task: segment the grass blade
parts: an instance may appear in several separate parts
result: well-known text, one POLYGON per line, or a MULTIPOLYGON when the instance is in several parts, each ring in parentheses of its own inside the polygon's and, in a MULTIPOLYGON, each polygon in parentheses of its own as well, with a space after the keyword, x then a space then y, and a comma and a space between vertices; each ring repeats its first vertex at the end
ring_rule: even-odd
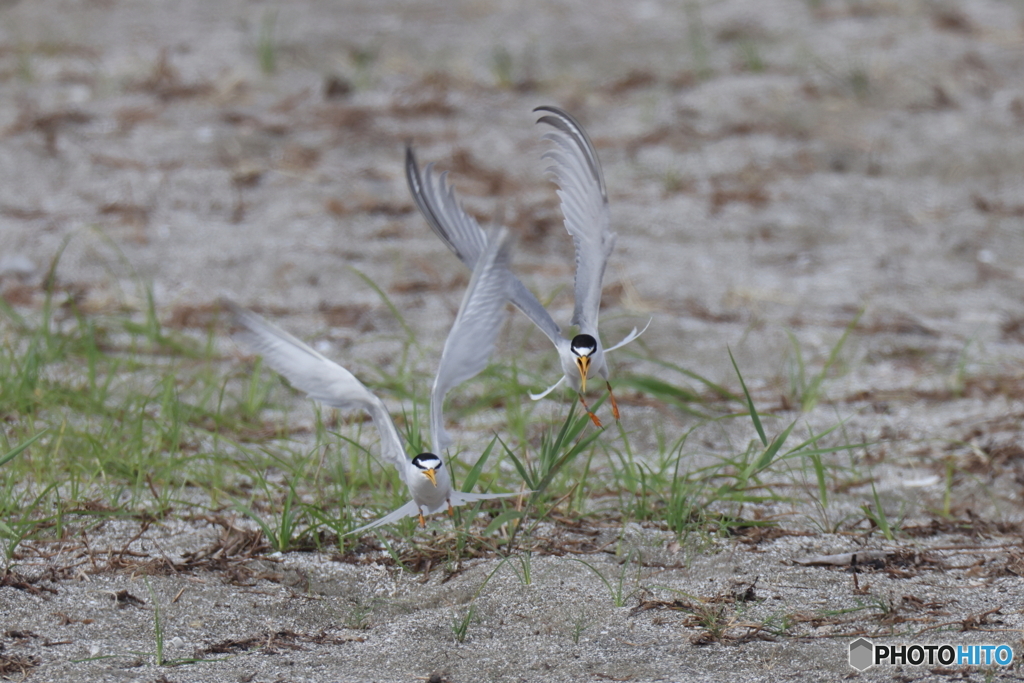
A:
POLYGON ((692 379, 702 384, 722 399, 729 401, 742 402, 742 398, 718 384, 694 372, 676 364, 661 359, 647 358, 648 360, 692 379))
POLYGON ((496 437, 503 447, 506 453, 512 461, 517 471, 526 483, 528 488, 535 490, 537 488, 534 483, 534 478, 521 461, 516 456, 512 450, 498 437, 496 437))
POLYGON ((743 392, 745 396, 750 416, 753 422, 757 432, 764 446, 768 447, 769 443, 750 394, 747 388, 730 348, 728 351, 730 359, 739 379, 743 392))
POLYGON ((830 368, 836 361, 850 334, 859 322, 866 309, 862 308, 845 328, 843 333, 832 349, 828 358, 819 373, 817 373, 805 389, 801 398, 801 408, 803 412, 808 412, 817 404, 822 384, 830 368))
POLYGON ((710 416, 689 406, 690 403, 700 403, 701 399, 697 394, 684 388, 673 385, 656 377, 645 375, 633 375, 618 378, 615 383, 621 387, 628 387, 647 394, 660 401, 674 406, 686 413, 705 420, 710 416))
POLYGON ((511 521, 523 518, 526 513, 520 510, 508 510, 495 517, 486 527, 482 534, 483 537, 488 537, 498 529, 511 521))
POLYGON ((495 436, 481 454, 477 461, 471 469, 463 483, 461 491, 465 492, 471 492, 476 484, 483 469, 493 449, 498 437, 495 436))
POLYGON ((827 485, 823 463, 820 455, 816 454, 809 457, 815 472, 819 495, 819 501, 822 508, 827 507, 827 485))
POLYGON ((10 461, 29 447, 33 443, 43 436, 47 430, 45 429, 20 444, 12 450, 0 457, 0 467, 10 461))
POLYGON ((379 295, 382 301, 388 308, 399 323, 403 329, 410 343, 415 343, 416 339, 415 334, 397 308, 384 291, 368 276, 353 266, 348 267, 379 295))
POLYGON ((754 463, 754 472, 760 472, 769 466, 795 426, 797 421, 794 421, 781 433, 774 438, 771 443, 754 463))
MULTIPOLYGON (((572 449, 563 454, 551 467, 535 488, 534 498, 538 498, 562 468, 574 459, 593 442, 601 435, 602 431, 594 431, 586 437, 575 444, 572 449)), ((584 415, 579 419, 584 420, 589 420, 589 416, 584 415)))
POLYGON ((887 515, 881 502, 874 484, 872 481, 872 490, 874 505, 873 509, 866 504, 861 506, 866 516, 877 526, 887 540, 891 541, 895 540, 894 534, 888 520, 887 515))

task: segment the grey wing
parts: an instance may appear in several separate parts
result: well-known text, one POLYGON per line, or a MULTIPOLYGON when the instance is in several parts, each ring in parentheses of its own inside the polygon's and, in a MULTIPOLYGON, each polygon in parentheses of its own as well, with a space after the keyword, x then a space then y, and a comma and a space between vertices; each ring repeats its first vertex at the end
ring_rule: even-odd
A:
POLYGON ((491 231, 486 250, 478 261, 452 328, 445 343, 431 395, 431 425, 434 453, 440 455, 452 441, 443 426, 443 404, 446 395, 451 389, 474 376, 486 367, 500 331, 512 276, 509 270, 511 237, 506 229, 491 231))
MULTIPOLYGON (((418 208, 433 231, 464 264, 472 270, 486 247, 487 239, 486 234, 474 217, 466 213, 456 198, 453 188, 446 184, 446 173, 435 179, 432 172, 433 164, 427 165, 421 176, 412 147, 407 146, 405 170, 410 191, 418 208)), ((518 308, 557 346, 561 331, 548 312, 518 278, 513 276, 509 300, 518 308)))
POLYGON ((558 193, 567 231, 573 237, 576 255, 575 306, 572 322, 583 332, 596 337, 603 276, 608 259, 614 247, 616 236, 610 231, 610 213, 603 175, 598 157, 590 138, 582 127, 571 115, 556 107, 544 106, 533 110, 548 113, 537 120, 555 129, 543 137, 555 146, 543 156, 554 163, 548 170, 552 172, 559 187, 558 193))
POLYGON ((467 214, 456 199, 453 189, 446 184, 446 174, 442 174, 436 180, 432 172, 433 165, 429 163, 421 177, 413 149, 407 145, 405 166, 407 181, 411 194, 420 211, 433 231, 466 266, 473 269, 478 259, 486 247, 486 235, 475 219, 467 214))
POLYGON ((367 530, 393 523, 405 518, 418 516, 420 513, 419 507, 415 501, 410 501, 398 509, 375 521, 346 533, 346 536, 360 533, 367 530))
POLYGON ((404 482, 408 463, 400 437, 383 403, 346 369, 328 359, 298 339, 268 322, 260 316, 229 301, 221 301, 231 312, 235 322, 246 329, 240 339, 262 356, 270 367, 286 377, 293 386, 307 393, 310 398, 332 407, 348 410, 361 409, 370 415, 380 434, 382 456, 398 468, 404 482))
POLYGON ((522 283, 518 278, 513 275, 511 281, 509 297, 509 301, 527 316, 558 349, 564 339, 559 326, 539 301, 522 283))

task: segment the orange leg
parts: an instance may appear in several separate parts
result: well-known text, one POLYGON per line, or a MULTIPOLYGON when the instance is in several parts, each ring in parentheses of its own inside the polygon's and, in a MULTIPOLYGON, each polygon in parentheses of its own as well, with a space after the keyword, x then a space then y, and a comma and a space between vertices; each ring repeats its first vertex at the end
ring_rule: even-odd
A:
POLYGON ((448 508, 448 513, 450 517, 454 517, 454 510, 449 500, 448 502, 447 500, 448 508))
POLYGON ((609 393, 613 415, 616 420, 619 420, 620 416, 619 410, 614 396, 612 392, 612 388, 609 382, 605 382, 609 393))
POLYGON ((419 523, 421 527, 425 527, 425 518, 421 510, 419 513, 419 523))
POLYGON ((588 407, 582 394, 578 394, 581 403, 591 419, 595 426, 602 427, 602 424, 599 418, 588 407))

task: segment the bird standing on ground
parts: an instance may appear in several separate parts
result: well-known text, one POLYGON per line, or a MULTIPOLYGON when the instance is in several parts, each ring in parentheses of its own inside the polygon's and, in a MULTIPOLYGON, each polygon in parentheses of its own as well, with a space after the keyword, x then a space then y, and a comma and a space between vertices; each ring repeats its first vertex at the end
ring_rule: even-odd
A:
POLYGON ((433 452, 422 453, 409 460, 398 432, 384 404, 347 370, 257 315, 230 302, 225 302, 237 323, 245 328, 241 339, 263 356, 268 364, 311 398, 331 407, 347 410, 360 408, 368 413, 380 433, 382 457, 397 468, 412 497, 411 501, 382 518, 348 533, 353 534, 418 515, 421 526, 425 525, 425 514, 430 514, 472 502, 521 494, 474 494, 453 490, 450 475, 440 455, 452 442, 443 424, 443 402, 449 391, 477 374, 486 367, 500 329, 512 277, 509 267, 510 238, 506 230, 494 230, 487 236, 456 318, 445 344, 431 393, 430 415, 433 452))
MULTIPOLYGON (((538 326, 554 345, 559 357, 563 375, 555 384, 539 394, 530 394, 534 401, 542 398, 567 380, 595 425, 601 427, 601 421, 588 407, 585 398, 587 379, 599 374, 605 380, 615 419, 619 419, 619 412, 609 380, 605 354, 630 342, 645 331, 632 330, 621 342, 607 349, 602 347, 597 329, 603 275, 617 236, 611 232, 608 199, 600 163, 593 145, 584 129, 571 115, 556 107, 542 106, 533 111, 546 113, 538 121, 554 128, 543 137, 555 146, 543 156, 554 163, 549 169, 556 181, 566 228, 573 239, 575 248, 575 307, 571 324, 578 326, 578 333, 571 339, 564 338, 559 327, 533 294, 513 275, 509 300, 538 326)), ((434 178, 431 164, 426 167, 422 178, 411 147, 406 148, 406 178, 414 200, 433 231, 466 266, 473 269, 483 250, 485 233, 476 221, 463 210, 446 181, 446 173, 434 178)))

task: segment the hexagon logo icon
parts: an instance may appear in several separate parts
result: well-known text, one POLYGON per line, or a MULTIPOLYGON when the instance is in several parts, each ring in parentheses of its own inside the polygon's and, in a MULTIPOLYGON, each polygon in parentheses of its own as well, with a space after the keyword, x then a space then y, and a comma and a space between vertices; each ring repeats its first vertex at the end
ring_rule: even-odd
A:
POLYGON ((849 665, 859 671, 863 671, 873 665, 873 655, 874 647, 872 642, 864 638, 859 638, 849 644, 849 665))

